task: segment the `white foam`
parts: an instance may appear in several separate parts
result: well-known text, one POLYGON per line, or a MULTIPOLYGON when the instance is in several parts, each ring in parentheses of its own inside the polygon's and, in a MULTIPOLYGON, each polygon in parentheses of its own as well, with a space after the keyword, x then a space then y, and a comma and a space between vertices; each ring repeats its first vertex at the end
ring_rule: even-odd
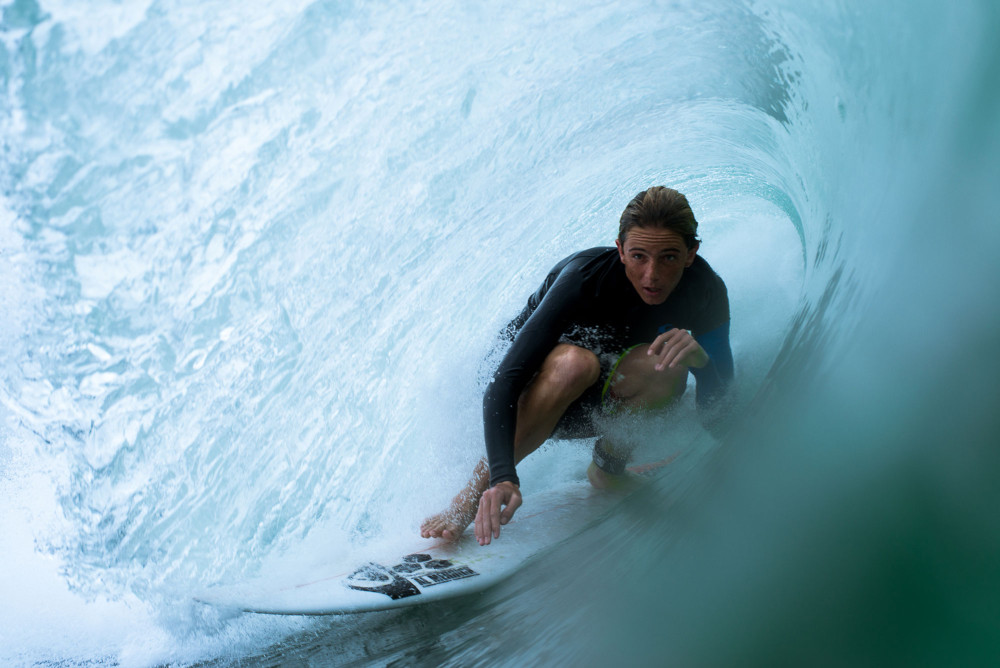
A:
POLYGON ((90 55, 97 54, 111 42, 122 37, 144 20, 147 10, 153 4, 152 0, 140 0, 127 2, 103 1, 82 3, 71 0, 43 0, 40 4, 43 12, 49 14, 54 22, 65 26, 70 37, 70 48, 74 50, 78 49, 90 55))
POLYGON ((2 410, 6 425, 0 437, 0 552, 5 559, 0 573, 0 638, 0 664, 23 665, 48 660, 79 660, 114 656, 131 647, 167 646, 167 636, 157 625, 149 607, 131 595, 116 601, 101 598, 86 600, 71 590, 61 572, 61 559, 40 549, 49 534, 70 530, 61 513, 55 494, 57 476, 51 468, 39 467, 40 461, 29 438, 15 435, 10 423, 12 415, 2 410))

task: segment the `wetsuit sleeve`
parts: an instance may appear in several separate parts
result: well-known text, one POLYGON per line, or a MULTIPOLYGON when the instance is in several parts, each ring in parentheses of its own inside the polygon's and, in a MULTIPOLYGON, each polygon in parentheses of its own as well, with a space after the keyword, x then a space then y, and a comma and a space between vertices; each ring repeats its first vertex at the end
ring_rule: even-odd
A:
POLYGON ((715 276, 715 280, 709 283, 698 333, 695 338, 709 356, 709 362, 705 367, 691 370, 696 380, 696 402, 700 419, 705 427, 711 430, 718 425, 722 413, 718 410, 721 401, 734 377, 734 365, 730 342, 730 315, 727 289, 722 279, 715 276))
POLYGON ((492 486, 504 481, 511 481, 519 485, 514 458, 514 438, 519 397, 556 344, 580 304, 581 284, 572 266, 563 268, 520 328, 484 395, 483 412, 486 448, 492 486))
POLYGON ((722 325, 695 338, 708 355, 709 363, 700 369, 692 368, 692 372, 696 380, 696 402, 700 412, 710 408, 724 395, 727 388, 734 376, 734 363, 729 338, 730 324, 728 320, 722 325))

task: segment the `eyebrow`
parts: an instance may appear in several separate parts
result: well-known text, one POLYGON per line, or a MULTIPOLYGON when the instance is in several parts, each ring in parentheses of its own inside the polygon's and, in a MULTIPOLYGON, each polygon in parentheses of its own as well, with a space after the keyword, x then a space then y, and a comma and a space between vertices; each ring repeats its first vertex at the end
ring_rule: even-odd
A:
MULTIPOLYGON (((643 247, 639 246, 631 246, 626 250, 630 252, 640 251, 649 254, 653 254, 643 247)), ((662 249, 660 252, 660 254, 668 252, 680 252, 680 246, 672 246, 662 249)))

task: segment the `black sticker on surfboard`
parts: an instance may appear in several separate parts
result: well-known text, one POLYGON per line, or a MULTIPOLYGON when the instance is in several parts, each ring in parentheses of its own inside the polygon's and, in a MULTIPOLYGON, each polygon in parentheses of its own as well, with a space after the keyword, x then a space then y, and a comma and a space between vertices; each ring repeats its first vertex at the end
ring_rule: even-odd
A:
POLYGON ((351 574, 347 579, 347 586, 352 589, 385 594, 394 600, 420 594, 418 588, 408 580, 393 573, 388 569, 376 563, 369 563, 351 574))
POLYGON ((385 594, 394 600, 419 594, 420 590, 415 585, 427 587, 479 575, 466 565, 456 564, 446 559, 433 559, 430 555, 419 553, 404 556, 402 562, 389 568, 375 563, 370 563, 360 568, 347 578, 347 586, 353 589, 385 594))

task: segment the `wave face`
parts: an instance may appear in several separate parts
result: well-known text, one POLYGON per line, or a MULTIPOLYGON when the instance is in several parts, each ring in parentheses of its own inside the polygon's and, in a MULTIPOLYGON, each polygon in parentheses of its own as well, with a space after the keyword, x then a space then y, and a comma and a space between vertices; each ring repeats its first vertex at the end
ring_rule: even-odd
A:
MULTIPOLYGON (((846 662, 977 663, 997 658, 1000 543, 997 363, 1000 146, 999 12, 994 3, 735 1, 471 5, 464 3, 213 2, 2 0, 0 30, 0 360, 0 593, 0 657, 7 663, 143 665, 323 660, 328 662, 539 663, 670 660, 681 665, 846 662), (190 601, 199 588, 274 571, 300 572, 415 533, 421 517, 444 506, 482 453, 480 402, 495 334, 557 260, 576 249, 612 243, 621 210, 634 193, 658 183, 686 192, 702 224, 703 253, 730 286, 739 400, 731 428, 720 442, 699 430, 687 406, 647 435, 649 454, 680 453, 677 464, 613 515, 528 567, 509 585, 457 603, 353 618, 287 619, 220 613, 190 601)), ((583 476, 588 444, 556 443, 529 459, 521 471, 525 492, 583 476)))

